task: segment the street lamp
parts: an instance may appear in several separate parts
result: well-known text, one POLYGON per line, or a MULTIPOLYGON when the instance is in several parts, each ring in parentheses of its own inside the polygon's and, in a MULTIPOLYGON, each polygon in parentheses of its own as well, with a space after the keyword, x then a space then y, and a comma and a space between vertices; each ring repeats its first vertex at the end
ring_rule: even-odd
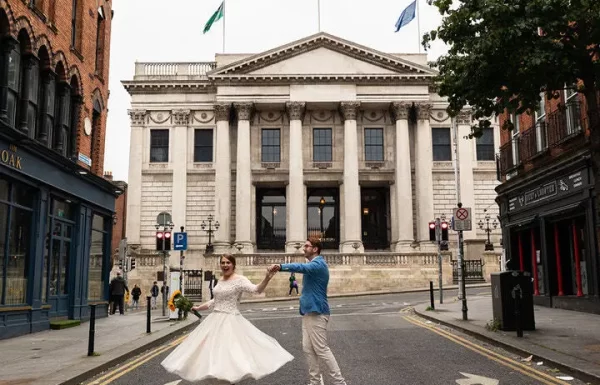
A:
POLYGON ((493 229, 490 228, 490 223, 491 217, 488 212, 487 214, 486 211, 488 210, 484 210, 485 215, 484 220, 485 218, 485 224, 484 221, 480 219, 479 223, 478 224, 480 229, 484 230, 487 234, 487 240, 485 244, 485 251, 493 251, 494 249, 493 245, 490 240, 490 233, 497 228, 498 224, 495 218, 492 223, 493 229))
POLYGON ((319 206, 320 226, 320 236, 323 243, 324 236, 323 231, 323 209, 326 203, 324 197, 321 197, 319 202, 319 206))
POLYGON ((218 221, 215 221, 213 216, 214 215, 210 214, 207 219, 208 223, 208 229, 206 228, 207 226, 204 220, 202 221, 201 225, 201 229, 206 232, 208 233, 209 238, 208 243, 206 246, 206 253, 212 253, 214 250, 214 248, 211 242, 212 242, 212 234, 218 229, 220 225, 218 221), (214 220, 214 225, 213 223, 214 220))
POLYGON ((167 276, 167 259, 169 253, 165 246, 166 239, 165 238, 169 237, 175 225, 169 220, 167 221, 162 221, 162 223, 156 223, 155 227, 158 233, 162 226, 163 233, 162 240, 162 245, 161 249, 163 257, 163 285, 164 289, 163 291, 162 312, 162 316, 166 316, 167 296, 168 296, 167 289, 168 285, 167 276))

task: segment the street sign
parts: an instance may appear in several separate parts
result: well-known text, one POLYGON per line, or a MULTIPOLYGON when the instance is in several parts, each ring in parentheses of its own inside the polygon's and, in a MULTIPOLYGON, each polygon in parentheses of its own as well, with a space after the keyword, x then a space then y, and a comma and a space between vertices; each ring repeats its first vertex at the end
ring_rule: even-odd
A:
POLYGON ((454 231, 471 231, 472 227, 471 208, 462 207, 460 208, 455 208, 453 214, 453 220, 452 222, 454 231))
POLYGON ((173 234, 174 238, 173 249, 179 251, 187 250, 187 233, 185 232, 178 232, 173 234))

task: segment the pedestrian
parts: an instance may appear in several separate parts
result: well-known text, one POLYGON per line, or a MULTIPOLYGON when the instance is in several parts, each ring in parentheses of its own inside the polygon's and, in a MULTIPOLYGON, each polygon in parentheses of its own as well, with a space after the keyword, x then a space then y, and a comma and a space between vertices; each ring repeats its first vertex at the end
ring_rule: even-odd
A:
POLYGON ((151 308, 153 309, 157 309, 157 298, 159 294, 159 288, 156 281, 155 280, 151 289, 151 308))
POLYGON ((300 312, 302 316, 302 346, 307 359, 310 380, 309 385, 321 385, 321 372, 318 364, 322 363, 327 369, 327 373, 333 385, 346 385, 337 362, 328 344, 327 333, 327 327, 330 317, 330 310, 327 297, 327 293, 329 278, 329 268, 321 253, 321 239, 311 237, 305 242, 303 250, 308 263, 294 263, 274 265, 270 266, 269 271, 273 272, 280 271, 303 273, 303 290, 300 300, 300 312))
POLYGON ((297 296, 299 294, 298 285, 294 272, 292 272, 290 276, 289 281, 290 283, 288 296, 291 296, 292 292, 292 291, 295 287, 296 293, 297 296))
POLYGON ((137 284, 135 284, 134 287, 131 292, 133 300, 133 304, 132 307, 137 310, 139 306, 139 299, 142 293, 140 288, 139 288, 137 284))
POLYGON ((212 313, 190 333, 188 337, 160 363, 166 370, 179 376, 187 381, 194 383, 206 379, 218 380, 228 384, 235 384, 245 379, 252 378, 256 380, 274 372, 294 358, 291 354, 281 347, 275 339, 259 330, 242 315, 238 309, 238 303, 242 293, 262 293, 275 273, 268 271, 260 284, 256 285, 243 275, 235 273, 236 261, 232 255, 223 255, 220 259, 222 278, 218 286, 214 287, 214 299, 191 309, 196 311, 212 309, 212 313))
POLYGON ((124 298, 125 292, 130 293, 127 285, 120 272, 117 272, 117 276, 110 282, 110 293, 113 299, 112 305, 111 312, 114 316, 116 308, 118 304, 120 314, 124 316, 124 298))

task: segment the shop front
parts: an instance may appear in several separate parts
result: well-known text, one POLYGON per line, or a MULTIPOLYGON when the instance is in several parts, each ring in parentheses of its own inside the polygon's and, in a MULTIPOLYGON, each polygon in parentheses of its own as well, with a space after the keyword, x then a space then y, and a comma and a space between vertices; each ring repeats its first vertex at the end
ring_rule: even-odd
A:
POLYGON ((108 299, 108 279, 110 268, 110 245, 115 197, 119 193, 111 183, 100 177, 90 174, 69 160, 36 143, 17 137, 11 137, 11 129, 0 127, 4 130, 0 136, 0 339, 48 329, 51 319, 78 319, 85 320, 88 316, 90 303, 98 303, 96 316, 106 316, 108 299))
POLYGON ((505 183, 498 188, 503 230, 503 241, 506 252, 508 269, 531 272, 534 290, 534 303, 541 305, 596 313, 600 313, 598 265, 594 221, 594 201, 592 197, 593 179, 592 169, 582 156, 570 163, 566 163, 552 171, 539 173, 537 177, 531 177, 518 184, 505 183))

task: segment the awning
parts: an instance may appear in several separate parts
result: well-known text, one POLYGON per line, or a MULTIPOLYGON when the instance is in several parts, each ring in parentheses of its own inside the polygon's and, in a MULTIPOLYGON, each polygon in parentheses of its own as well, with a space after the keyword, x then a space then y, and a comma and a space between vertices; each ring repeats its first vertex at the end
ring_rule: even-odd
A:
POLYGON ((559 215, 569 211, 571 211, 581 207, 582 203, 583 202, 576 202, 578 203, 573 203, 562 207, 546 211, 543 212, 540 216, 546 217, 559 215))

